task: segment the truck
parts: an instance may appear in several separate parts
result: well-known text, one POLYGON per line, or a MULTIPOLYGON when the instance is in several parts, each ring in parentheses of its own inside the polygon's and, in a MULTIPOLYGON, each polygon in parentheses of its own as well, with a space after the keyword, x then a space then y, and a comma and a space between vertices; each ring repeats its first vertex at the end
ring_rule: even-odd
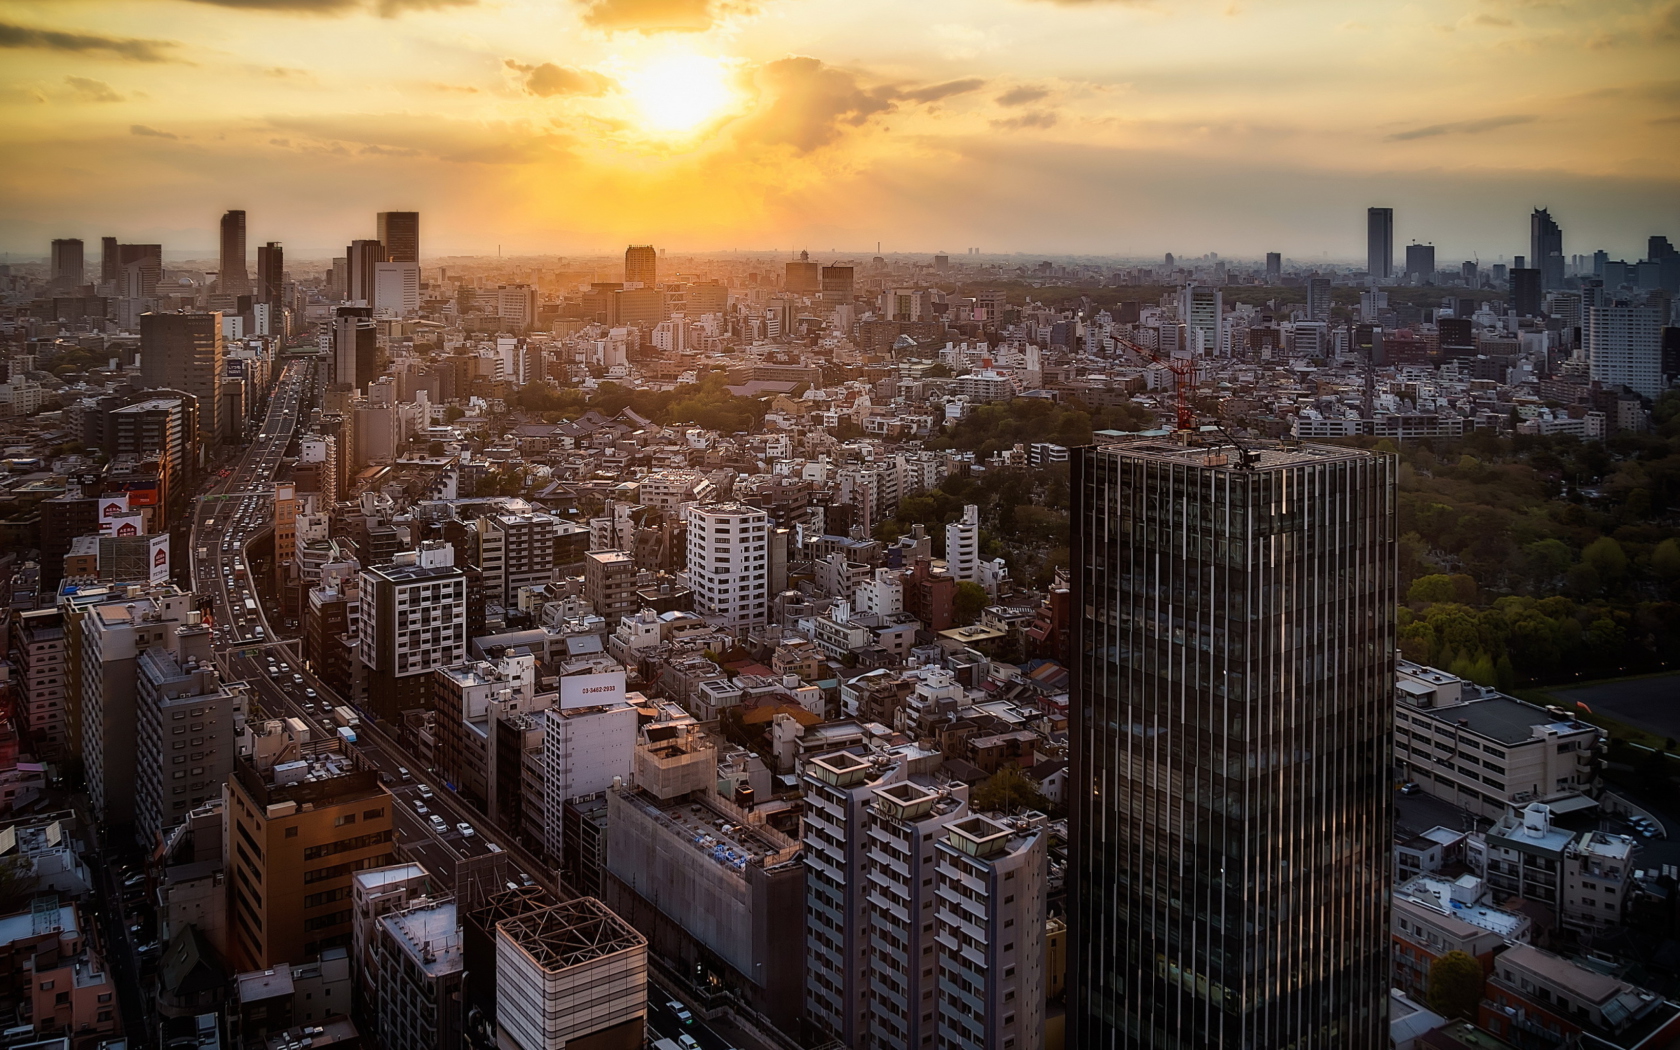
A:
POLYGON ((340 727, 356 727, 359 723, 359 717, 354 709, 348 706, 338 706, 333 708, 332 714, 335 721, 340 727))
POLYGON ((353 728, 346 726, 340 726, 336 731, 337 735, 342 743, 353 744, 357 742, 357 736, 353 728))

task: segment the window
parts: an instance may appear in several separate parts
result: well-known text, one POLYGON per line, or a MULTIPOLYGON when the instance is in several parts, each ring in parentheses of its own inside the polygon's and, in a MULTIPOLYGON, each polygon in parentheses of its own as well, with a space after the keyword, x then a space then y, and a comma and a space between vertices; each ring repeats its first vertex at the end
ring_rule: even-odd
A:
POLYGON ((285 827, 284 838, 295 838, 298 834, 298 828, 294 826, 285 827))

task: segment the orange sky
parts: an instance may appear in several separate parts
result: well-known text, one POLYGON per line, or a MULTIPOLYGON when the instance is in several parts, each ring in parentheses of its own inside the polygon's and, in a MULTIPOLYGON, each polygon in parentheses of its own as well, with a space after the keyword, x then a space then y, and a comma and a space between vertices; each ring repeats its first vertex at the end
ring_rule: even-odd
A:
POLYGON ((584 252, 650 240, 675 250, 782 249, 1005 251, 1253 256, 1272 249, 1299 260, 1358 258, 1367 204, 1395 206, 1397 241, 1433 240, 1445 261, 1478 255, 1486 262, 1526 251, 1527 210, 1549 205, 1565 228, 1565 250, 1638 257, 1650 232, 1680 240, 1680 0, 1381 0, 1354 5, 1318 0, 1075 0, 547 0, 0 0, 0 249, 39 256, 53 235, 162 240, 167 249, 207 249, 221 209, 247 208, 252 242, 277 238, 301 256, 371 235, 374 210, 421 209, 425 252, 584 252))

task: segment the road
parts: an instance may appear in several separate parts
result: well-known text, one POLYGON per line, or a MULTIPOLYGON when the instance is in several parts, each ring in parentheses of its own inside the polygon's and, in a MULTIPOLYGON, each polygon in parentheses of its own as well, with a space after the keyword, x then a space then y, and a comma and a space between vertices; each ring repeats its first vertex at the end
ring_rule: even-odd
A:
POLYGON ((1577 702, 1584 702, 1592 711, 1613 717, 1634 727, 1667 739, 1680 739, 1680 674, 1667 674, 1548 690, 1561 705, 1570 706, 1577 702))

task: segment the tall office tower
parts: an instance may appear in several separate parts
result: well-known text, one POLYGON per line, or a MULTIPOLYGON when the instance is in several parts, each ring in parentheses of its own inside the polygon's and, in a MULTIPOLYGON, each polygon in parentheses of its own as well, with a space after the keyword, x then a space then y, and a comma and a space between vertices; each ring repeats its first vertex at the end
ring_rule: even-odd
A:
POLYGON ((347 265, 344 297, 346 301, 363 303, 371 307, 376 298, 376 265, 384 260, 384 246, 378 240, 355 240, 347 247, 346 254, 347 265))
POLYGON ((1540 270, 1532 268, 1521 268, 1508 271, 1510 287, 1509 299, 1512 310, 1519 317, 1541 317, 1542 301, 1542 274, 1540 270))
MULTIPOLYGON (((297 759, 300 741, 281 740, 267 746, 258 738, 252 758, 241 758, 226 781, 227 907, 231 929, 228 964, 237 971, 263 969, 317 955, 324 949, 351 945, 354 913, 351 898, 353 873, 393 863, 391 795, 382 788, 378 769, 357 769, 349 758, 333 751, 316 751, 297 759), (275 762, 282 754, 292 760, 275 762)), ((259 738, 265 733, 290 734, 281 722, 252 727, 259 738)))
POLYGON ((377 378, 378 368, 377 324, 373 319, 373 308, 369 306, 340 306, 335 308, 332 333, 333 369, 333 381, 338 384, 348 385, 358 391, 364 391, 368 383, 377 378))
POLYGON ((246 213, 242 210, 229 210, 223 215, 220 225, 220 251, 218 291, 229 295, 246 295, 251 293, 251 283, 247 266, 246 213))
POLYGON ((1409 278, 1413 276, 1423 279, 1432 278, 1436 270, 1435 250, 1433 245, 1413 243, 1406 247, 1406 274, 1409 278))
POLYGON ((1368 208, 1368 253, 1367 272, 1372 279, 1384 279, 1392 277, 1394 248, 1393 233, 1393 208, 1368 208))
POLYGON ((284 255, 282 247, 278 242, 270 242, 257 248, 257 282, 255 292, 257 302, 279 306, 283 305, 284 293, 284 255))
POLYGON ((784 291, 802 295, 812 295, 820 292, 820 268, 818 264, 810 261, 808 251, 801 251, 798 261, 788 262, 785 266, 784 291))
POLYGON ((1582 343, 1588 357, 1590 378, 1606 388, 1625 386, 1646 397, 1657 398, 1662 392, 1662 321, 1658 306, 1619 299, 1599 302, 1583 309, 1582 343))
POLYGON ((1186 285, 1181 292, 1180 317, 1192 334, 1193 343, 1199 343, 1199 347, 1193 345, 1192 349, 1208 355, 1218 355, 1222 349, 1223 321, 1222 292, 1216 288, 1186 285))
POLYGON ((1313 322, 1328 322, 1331 318, 1331 312, 1333 303, 1332 280, 1327 277, 1312 277, 1308 279, 1306 320, 1313 322))
POLYGON ((433 668, 449 666, 466 658, 466 585, 464 571, 454 566, 453 549, 443 542, 422 542, 417 550, 399 553, 391 565, 361 569, 359 647, 363 665, 367 668, 370 706, 381 719, 395 720, 404 709, 424 706, 433 668))
POLYGON ((377 212, 376 229, 377 239, 384 247, 384 262, 408 262, 419 264, 419 212, 377 212))
POLYGON ((198 398, 198 432, 202 439, 212 443, 237 436, 237 420, 224 419, 221 392, 224 348, 220 313, 149 313, 141 316, 141 382, 146 389, 167 388, 193 394, 198 398))
POLYGON ((1531 249, 1529 258, 1533 267, 1541 270, 1544 291, 1554 290, 1562 287, 1564 276, 1563 246, 1561 229, 1549 214, 1548 209, 1535 209, 1531 216, 1531 249))
POLYGON ((94 607, 81 622, 79 664, 82 746, 90 803, 96 819, 110 828, 127 828, 136 818, 137 735, 139 657, 150 648, 176 651, 178 629, 187 623, 195 601, 193 595, 166 584, 144 596, 128 597, 94 607))
POLYGON ((106 236, 101 238, 101 262, 100 279, 101 283, 117 281, 121 270, 120 253, 118 238, 106 236))
POLYGON ((1140 437, 1079 450, 1073 465, 1075 655, 1070 794, 1070 1047, 1092 1048, 1293 1047, 1299 1050, 1376 1050, 1387 1045, 1391 825, 1387 781, 1395 675, 1396 463, 1388 454, 1319 446, 1204 446, 1140 437))
POLYGON ((241 746, 246 744, 247 688, 243 683, 231 688, 221 682, 211 662, 210 627, 193 623, 178 629, 176 653, 150 648, 138 658, 136 837, 145 846, 157 846, 195 809, 207 801, 219 798, 224 780, 233 769, 241 746))
POLYGON ((82 239, 56 239, 51 242, 51 259, 50 280, 55 287, 71 289, 81 286, 85 281, 84 248, 82 239))
POLYGON ((767 544, 770 519, 764 510, 739 503, 693 506, 688 513, 687 561, 695 612, 719 620, 729 628, 768 621, 767 544))
POLYGON ((962 516, 957 520, 946 525, 946 558, 949 575, 957 581, 977 582, 979 573, 979 509, 977 505, 965 505, 962 516))
POLYGON ((638 283, 651 289, 657 285, 658 256, 652 245, 629 245, 625 251, 624 284, 638 283))
POLYGON ((1275 252, 1268 252, 1266 256, 1266 276, 1269 284, 1275 284, 1281 277, 1281 253, 1275 252))
POLYGON ((854 270, 852 266, 833 265, 820 268, 820 295, 824 302, 839 303, 851 302, 854 294, 854 270))

